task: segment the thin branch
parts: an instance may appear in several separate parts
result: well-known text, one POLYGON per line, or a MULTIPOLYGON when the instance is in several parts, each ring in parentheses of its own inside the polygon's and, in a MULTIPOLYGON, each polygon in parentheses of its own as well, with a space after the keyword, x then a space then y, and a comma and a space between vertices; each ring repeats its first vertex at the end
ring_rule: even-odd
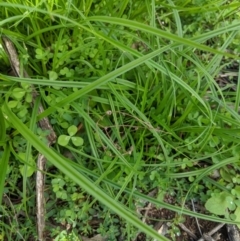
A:
MULTIPOLYGON (((39 153, 37 163, 38 170, 36 176, 36 193, 37 199, 36 197, 37 207, 37 218, 38 240, 40 241, 44 241, 45 217, 44 192, 44 181, 45 177, 44 174, 46 159, 43 155, 39 153)), ((20 70, 20 64, 17 52, 12 42, 6 37, 2 37, 3 46, 9 57, 12 69, 17 77, 22 77, 29 78, 28 74, 24 69, 20 70)), ((56 135, 47 117, 46 117, 38 121, 39 127, 43 130, 49 130, 50 134, 47 137, 48 142, 48 146, 51 146, 56 140, 56 135)), ((38 94, 32 84, 32 93, 33 97, 32 106, 34 106, 36 98, 37 98, 38 94)), ((38 114, 43 113, 44 109, 41 103, 38 109, 38 114)))
POLYGON ((211 236, 217 232, 219 230, 226 224, 224 223, 222 223, 218 225, 210 231, 208 233, 204 234, 203 235, 198 241, 203 241, 207 239, 211 240, 209 239, 211 238, 213 240, 211 237, 211 236))
MULTIPOLYGON (((196 222, 197 224, 198 230, 201 236, 203 235, 201 231, 201 230, 197 217, 195 217, 196 222)), ((194 203, 192 199, 191 198, 192 208, 193 206, 193 211, 196 212, 195 209, 194 203)))

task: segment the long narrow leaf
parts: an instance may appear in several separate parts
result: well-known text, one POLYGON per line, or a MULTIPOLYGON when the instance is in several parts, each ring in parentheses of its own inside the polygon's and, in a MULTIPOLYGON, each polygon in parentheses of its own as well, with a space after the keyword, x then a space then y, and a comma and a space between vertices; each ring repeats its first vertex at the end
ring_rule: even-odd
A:
POLYGON ((1 108, 0 111, 0 147, 2 142, 3 145, 6 140, 6 129, 4 117, 1 108))
POLYGON ((62 158, 55 152, 49 148, 33 133, 13 114, 6 103, 4 103, 4 111, 7 116, 14 126, 24 138, 32 143, 32 145, 50 161, 54 165, 60 170, 89 193, 124 219, 135 226, 148 235, 157 240, 164 241, 169 241, 168 239, 160 235, 154 230, 150 227, 145 224, 135 216, 126 208, 119 203, 114 200, 92 182, 84 176, 71 166, 62 158))
POLYGON ((201 44, 198 43, 188 39, 180 37, 168 32, 143 24, 142 23, 130 20, 117 18, 105 16, 95 16, 87 18, 88 21, 97 21, 119 25, 121 25, 132 28, 146 32, 164 38, 168 39, 174 42, 175 43, 179 43, 183 45, 189 46, 213 53, 217 54, 226 55, 230 57, 235 57, 237 56, 230 55, 218 50, 216 50, 205 45, 201 44))
POLYGON ((0 160, 0 206, 2 202, 2 199, 4 191, 4 185, 7 171, 8 163, 10 155, 10 150, 9 145, 5 145, 3 155, 1 159, 0 160))

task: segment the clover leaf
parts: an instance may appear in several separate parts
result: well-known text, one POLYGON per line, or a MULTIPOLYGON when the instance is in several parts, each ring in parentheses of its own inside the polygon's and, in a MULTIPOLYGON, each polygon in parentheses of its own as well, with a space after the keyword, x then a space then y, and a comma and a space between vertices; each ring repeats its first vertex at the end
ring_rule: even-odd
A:
POLYGON ((12 109, 13 108, 14 108, 18 105, 18 101, 13 100, 8 102, 8 107, 12 109))
POLYGON ((60 135, 58 138, 58 144, 62 146, 64 146, 68 145, 69 141, 71 138, 70 136, 64 135, 60 135))
POLYGON ((58 138, 58 144, 62 146, 67 146, 70 140, 72 141, 73 145, 78 146, 82 146, 84 142, 84 140, 80 137, 73 136, 77 133, 78 130, 76 126, 73 125, 69 127, 67 131, 69 135, 60 135, 58 138))
POLYGON ((16 87, 18 88, 14 88, 12 92, 12 95, 11 96, 16 99, 18 100, 22 99, 25 95, 26 91, 24 89, 20 88, 16 87))
MULTIPOLYGON (((22 165, 20 165, 20 172, 22 176, 24 176, 29 177, 33 175, 33 174, 36 170, 35 166, 35 162, 32 156, 31 154, 28 160, 28 164, 22 165)), ((24 162, 26 159, 26 154, 24 153, 19 153, 18 156, 20 160, 20 161, 24 162)))
POLYGON ((73 125, 68 128, 68 133, 70 136, 74 136, 77 132, 77 127, 73 125))
POLYGON ((47 55, 47 53, 42 49, 37 48, 35 51, 36 53, 35 58, 36 56, 36 59, 42 60, 46 60, 45 59, 47 55))
POLYGON ((58 74, 54 71, 48 71, 50 81, 51 80, 56 80, 58 78, 58 74))
POLYGON ((72 137, 71 139, 73 144, 76 146, 82 146, 83 144, 83 139, 80 137, 72 137))

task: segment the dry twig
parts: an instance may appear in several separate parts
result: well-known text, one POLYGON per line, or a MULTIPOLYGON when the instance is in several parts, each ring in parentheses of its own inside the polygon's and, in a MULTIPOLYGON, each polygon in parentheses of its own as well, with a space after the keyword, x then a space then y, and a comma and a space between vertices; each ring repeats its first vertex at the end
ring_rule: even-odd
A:
MULTIPOLYGON (((44 241, 44 235, 45 221, 44 217, 45 212, 44 201, 44 173, 46 160, 44 156, 39 153, 38 157, 37 164, 38 169, 36 177, 36 192, 37 200, 36 198, 37 206, 37 218, 38 240, 40 241, 44 241)), ((2 37, 3 46, 9 57, 12 69, 14 72, 15 76, 29 78, 27 72, 23 69, 21 74, 20 64, 16 49, 12 42, 6 37, 2 37)), ((48 142, 48 146, 50 146, 54 143, 56 139, 56 135, 47 117, 45 117, 39 121, 38 126, 43 130, 49 130, 50 134, 47 136, 48 142)), ((38 95, 33 85, 32 87, 32 92, 33 98, 32 105, 34 106, 35 101, 38 95)), ((44 111, 43 107, 40 103, 38 110, 39 115, 44 111)))
POLYGON ((202 235, 204 236, 197 241, 203 241, 205 240, 209 241, 207 240, 215 241, 210 237, 217 232, 219 230, 226 224, 222 223, 218 225, 210 231, 207 233, 202 235))
POLYGON ((189 237, 190 236, 195 240, 197 240, 197 236, 188 229, 184 224, 180 223, 179 222, 178 226, 187 233, 188 233, 189 237))

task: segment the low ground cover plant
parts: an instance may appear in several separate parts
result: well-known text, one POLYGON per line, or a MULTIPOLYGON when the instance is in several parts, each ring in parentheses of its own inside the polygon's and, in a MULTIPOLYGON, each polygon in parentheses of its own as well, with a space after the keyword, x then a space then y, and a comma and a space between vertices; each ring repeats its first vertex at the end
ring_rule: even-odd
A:
POLYGON ((39 152, 47 158, 45 175, 46 225, 46 236, 56 240, 81 240, 80 236, 92 237, 99 234, 109 240, 135 240, 140 232, 145 233, 144 240, 174 240, 179 234, 178 223, 183 221, 183 215, 219 222, 240 223, 239 160, 240 119, 239 115, 240 87, 238 83, 239 46, 239 5, 238 1, 129 1, 106 0, 102 1, 30 1, 25 3, 10 0, 0 3, 1 36, 7 36, 17 48, 21 71, 26 70, 31 78, 11 76, 11 64, 5 50, 0 47, 0 135, 0 192, 2 199, 0 214, 0 240, 35 240, 37 236, 36 226, 35 175, 37 169, 36 162, 39 152), (150 202, 159 208, 165 208, 176 213, 172 220, 173 228, 169 230, 168 238, 161 236, 151 227, 142 221, 144 215, 136 209, 144 207, 150 202), (57 141, 50 149, 47 145, 48 130, 39 129, 37 122, 44 117, 48 117, 58 137, 57 141), (46 111, 38 115, 37 106, 33 107, 32 85, 34 86, 46 111), (192 201, 205 208, 206 212, 194 212, 186 205, 192 201), (153 198, 148 194, 153 190, 157 190, 153 198))

